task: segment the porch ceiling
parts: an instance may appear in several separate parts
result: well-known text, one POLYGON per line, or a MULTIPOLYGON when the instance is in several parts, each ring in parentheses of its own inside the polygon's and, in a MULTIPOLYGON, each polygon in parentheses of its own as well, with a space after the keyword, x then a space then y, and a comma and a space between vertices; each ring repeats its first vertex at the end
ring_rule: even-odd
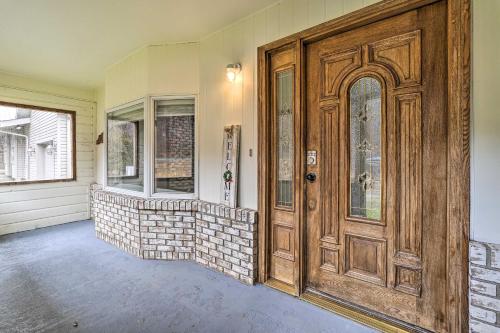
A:
POLYGON ((139 47, 153 43, 192 41, 219 29, 238 19, 277 1, 275 0, 185 0, 181 1, 175 0, 89 0, 81 1, 47 0, 42 1, 32 0, 23 1, 11 0, 2 0, 0 15, 0 71, 11 72, 85 88, 92 88, 102 82, 105 68, 139 47))

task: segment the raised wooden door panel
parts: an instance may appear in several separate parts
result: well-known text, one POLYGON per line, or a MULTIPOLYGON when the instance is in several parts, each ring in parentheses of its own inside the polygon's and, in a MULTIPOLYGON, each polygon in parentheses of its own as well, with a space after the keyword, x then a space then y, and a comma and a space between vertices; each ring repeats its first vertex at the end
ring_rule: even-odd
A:
POLYGON ((295 52, 293 48, 289 47, 282 50, 278 50, 270 55, 270 83, 271 137, 270 148, 271 153, 270 192, 270 224, 269 261, 268 278, 275 279, 290 285, 295 285, 297 277, 298 250, 296 245, 297 233, 297 224, 298 198, 296 193, 297 189, 297 155, 300 150, 297 133, 298 109, 296 103, 296 67, 295 52))
POLYGON ((316 181, 306 184, 306 228, 307 232, 306 271, 307 287, 424 328, 439 332, 446 332, 446 196, 447 113, 446 106, 446 2, 440 2, 310 44, 306 47, 306 78, 307 82, 306 115, 306 149, 318 152, 316 164, 307 165, 307 172, 317 174, 316 181))

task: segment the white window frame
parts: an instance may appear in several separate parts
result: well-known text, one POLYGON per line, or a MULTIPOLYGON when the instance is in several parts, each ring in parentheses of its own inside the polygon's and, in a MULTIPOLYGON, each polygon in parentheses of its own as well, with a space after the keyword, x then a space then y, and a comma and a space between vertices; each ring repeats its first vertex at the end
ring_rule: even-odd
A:
POLYGON ((151 125, 152 129, 150 132, 150 159, 151 163, 150 168, 150 182, 149 187, 151 191, 149 197, 155 198, 176 199, 198 199, 198 193, 199 157, 199 134, 198 96, 194 95, 159 95, 157 96, 150 96, 150 103, 151 125), (194 100, 194 115, 195 119, 194 138, 194 145, 195 149, 194 154, 194 189, 193 193, 174 193, 154 192, 155 173, 155 148, 155 102, 165 100, 175 100, 177 99, 190 99, 194 100))
POLYGON ((142 98, 109 109, 104 112, 104 147, 103 151, 104 161, 104 175, 103 179, 104 189, 107 191, 134 196, 146 198, 175 199, 198 199, 199 191, 199 121, 198 96, 193 94, 179 95, 148 95, 142 98), (155 151, 155 102, 163 100, 174 100, 176 99, 193 99, 195 106, 195 123, 194 136, 195 143, 194 160, 194 193, 154 193, 155 151), (107 167, 108 163, 107 158, 107 139, 108 135, 107 130, 107 117, 108 113, 139 104, 142 104, 144 108, 144 184, 142 192, 122 189, 110 186, 108 186, 107 181, 108 176, 107 167))
POLYGON ((146 163, 147 158, 146 157, 148 153, 147 137, 146 133, 147 133, 148 122, 147 115, 147 98, 141 98, 136 100, 117 106, 107 110, 104 114, 104 147, 103 151, 104 161, 104 173, 103 177, 104 189, 107 191, 123 194, 142 197, 147 197, 146 193, 148 172, 146 172, 147 162, 146 163), (142 192, 123 189, 111 186, 108 185, 108 119, 108 114, 119 110, 141 104, 143 105, 144 125, 144 164, 143 168, 144 168, 143 190, 142 192))

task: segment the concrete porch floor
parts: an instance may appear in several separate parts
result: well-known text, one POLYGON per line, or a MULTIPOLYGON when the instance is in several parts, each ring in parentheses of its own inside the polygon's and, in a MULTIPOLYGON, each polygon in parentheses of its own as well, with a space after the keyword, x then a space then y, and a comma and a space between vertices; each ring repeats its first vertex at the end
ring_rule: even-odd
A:
POLYGON ((268 333, 287 332, 373 332, 373 330, 262 285, 247 286, 233 279, 190 262, 149 261, 136 258, 95 238, 92 221, 82 221, 73 223, 0 237, 0 332, 167 332, 264 332, 268 333), (79 327, 72 327, 76 320, 79 327))

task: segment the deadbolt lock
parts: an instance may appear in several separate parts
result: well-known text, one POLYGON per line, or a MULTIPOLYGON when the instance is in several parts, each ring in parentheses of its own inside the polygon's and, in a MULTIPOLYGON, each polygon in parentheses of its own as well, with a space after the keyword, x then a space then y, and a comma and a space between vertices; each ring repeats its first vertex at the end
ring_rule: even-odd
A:
POLYGON ((307 173, 305 177, 307 181, 312 182, 314 182, 315 181, 317 177, 316 174, 311 172, 312 173, 307 173))

